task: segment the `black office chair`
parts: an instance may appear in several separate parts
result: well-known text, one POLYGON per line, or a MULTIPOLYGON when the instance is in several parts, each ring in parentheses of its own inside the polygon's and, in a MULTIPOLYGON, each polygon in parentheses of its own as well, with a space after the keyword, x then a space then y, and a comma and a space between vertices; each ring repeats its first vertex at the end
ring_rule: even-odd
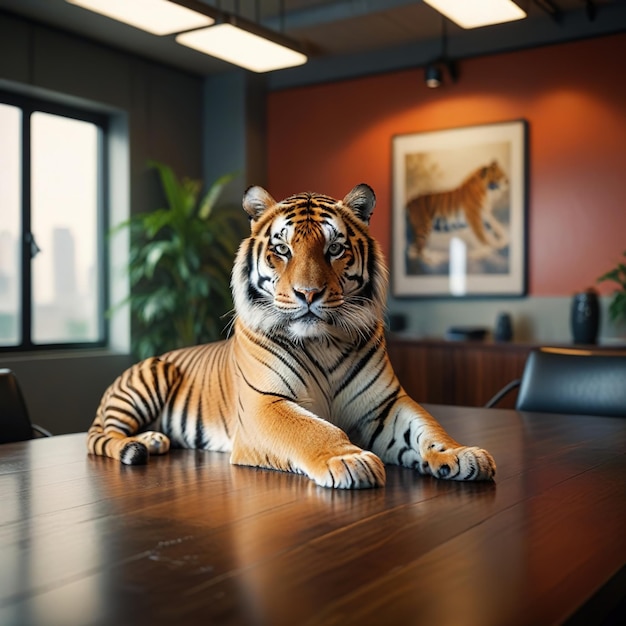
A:
POLYGON ((0 444, 29 440, 39 436, 49 437, 52 433, 37 425, 31 423, 24 398, 22 394, 15 374, 9 369, 0 369, 0 444))
POLYGON ((596 350, 550 348, 545 347, 532 351, 528 356, 521 379, 512 381, 491 398, 485 406, 493 407, 505 396, 519 386, 519 391, 515 408, 521 411, 598 415, 603 416, 626 417, 626 352, 615 350, 600 351, 596 350))

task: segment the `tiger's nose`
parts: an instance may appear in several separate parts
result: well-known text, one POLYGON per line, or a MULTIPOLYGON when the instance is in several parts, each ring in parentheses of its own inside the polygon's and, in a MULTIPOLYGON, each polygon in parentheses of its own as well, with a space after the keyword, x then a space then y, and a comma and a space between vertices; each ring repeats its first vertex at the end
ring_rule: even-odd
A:
POLYGON ((293 289, 295 294, 298 299, 306 302, 309 306, 313 303, 315 299, 321 297, 325 289, 325 286, 321 288, 313 287, 294 287, 293 289))

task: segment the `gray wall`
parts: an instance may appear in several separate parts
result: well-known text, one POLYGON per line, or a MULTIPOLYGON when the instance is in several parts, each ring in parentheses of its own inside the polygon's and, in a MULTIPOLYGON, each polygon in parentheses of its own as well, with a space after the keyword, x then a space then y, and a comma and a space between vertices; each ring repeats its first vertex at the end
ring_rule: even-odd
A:
MULTIPOLYGON (((114 130, 111 170, 113 212, 117 215, 154 209, 161 205, 161 195, 154 172, 145 165, 150 158, 167 163, 180 175, 201 179, 203 172, 203 79, 56 30, 0 13, 0 88, 49 97, 107 112, 113 116, 114 130)), ((58 434, 85 430, 91 422, 101 394, 108 385, 131 361, 128 351, 128 319, 117 322, 112 348, 78 355, 66 352, 32 354, 0 353, 0 366, 15 370, 23 390, 33 420, 58 434)), ((114 285, 126 279, 114 270, 111 277, 114 285)))
POLYGON ((266 76, 238 70, 208 76, 204 82, 204 180, 212 181, 226 173, 237 173, 236 178, 225 188, 223 201, 240 206, 243 193, 250 185, 266 185, 267 178, 266 123, 266 76))

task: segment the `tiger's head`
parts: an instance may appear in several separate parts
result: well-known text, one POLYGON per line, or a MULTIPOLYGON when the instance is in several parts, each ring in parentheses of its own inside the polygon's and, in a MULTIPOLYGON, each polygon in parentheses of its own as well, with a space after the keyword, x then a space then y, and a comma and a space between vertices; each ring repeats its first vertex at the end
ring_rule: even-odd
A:
POLYGON ((253 330, 265 334, 282 334, 292 341, 328 338, 353 341, 370 333, 381 323, 386 297, 387 271, 378 245, 369 234, 368 224, 375 205, 375 194, 368 185, 360 184, 350 191, 342 201, 317 193, 300 193, 277 203, 266 190, 255 185, 244 193, 243 206, 251 219, 251 235, 242 242, 236 258, 231 282, 237 319, 253 330))
POLYGON ((479 175, 482 179, 487 189, 494 191, 497 190, 503 190, 508 189, 508 179, 505 173, 499 164, 497 160, 493 160, 489 165, 481 167, 478 171, 479 175))

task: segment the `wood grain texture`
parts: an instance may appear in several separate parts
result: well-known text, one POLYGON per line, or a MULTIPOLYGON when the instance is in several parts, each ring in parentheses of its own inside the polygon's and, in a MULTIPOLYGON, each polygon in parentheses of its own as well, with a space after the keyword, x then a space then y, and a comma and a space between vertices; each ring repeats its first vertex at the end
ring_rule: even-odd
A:
MULTIPOLYGON (((521 377, 527 357, 534 346, 529 344, 520 344, 503 342, 420 340, 391 335, 388 339, 388 353, 399 380, 409 395, 419 402, 467 406, 484 406, 489 399, 509 382, 521 377)), ((517 391, 513 391, 501 401, 498 408, 514 408, 517 391)))
MULTIPOLYGON (((339 624, 538 625, 563 623, 626 564, 626 419, 516 413, 509 410, 430 406, 432 412, 462 443, 482 445, 493 453, 499 466, 495 483, 471 484, 447 483, 390 466, 386 488, 356 492, 322 489, 301 476, 229 465, 227 454, 179 450, 139 467, 125 467, 109 459, 90 457, 85 453, 85 435, 77 434, 0 446, 0 623, 4 626, 215 623, 289 625, 339 624)), ((624 594, 623 586, 592 613, 595 624, 624 594)))

